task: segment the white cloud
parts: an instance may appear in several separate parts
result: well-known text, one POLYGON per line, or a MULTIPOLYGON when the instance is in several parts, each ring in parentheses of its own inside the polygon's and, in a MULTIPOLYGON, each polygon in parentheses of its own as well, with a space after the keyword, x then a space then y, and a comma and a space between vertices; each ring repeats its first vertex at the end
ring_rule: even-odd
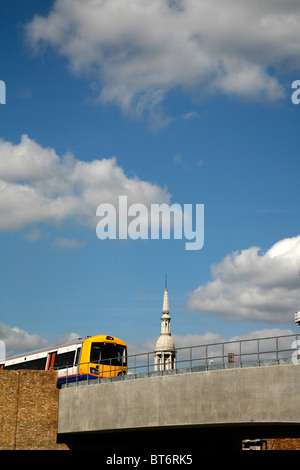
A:
POLYGON ((182 116, 183 120, 187 121, 194 118, 198 118, 199 117, 199 113, 196 111, 192 111, 188 112, 182 116))
MULTIPOLYGON (((216 333, 206 332, 207 333, 199 334, 193 333, 182 336, 177 334, 172 334, 176 348, 183 348, 192 346, 197 345, 202 345, 224 341, 227 340, 220 334, 216 333)), ((130 355, 141 354, 149 352, 154 352, 159 333, 156 337, 148 338, 136 343, 132 343, 128 345, 128 354, 130 355)), ((143 361, 144 357, 141 358, 143 361)))
POLYGON ((160 106, 169 91, 178 87, 206 97, 207 93, 228 93, 240 96, 265 98, 272 100, 284 97, 284 87, 281 81, 281 75, 292 69, 296 71, 299 67, 300 34, 299 30, 300 12, 297 0, 226 0, 126 0, 56 0, 48 15, 44 17, 36 15, 26 27, 27 37, 33 47, 39 49, 41 45, 50 45, 61 55, 67 58, 71 69, 76 74, 86 76, 99 91, 99 102, 117 104, 124 112, 138 116, 148 113, 150 120, 165 123, 160 106))
POLYGON ((48 346, 48 341, 44 338, 37 335, 32 335, 18 327, 11 327, 1 322, 0 323, 0 339, 5 342, 6 353, 6 357, 11 356, 9 355, 17 354, 22 351, 30 351, 48 346))
POLYGON ((300 263, 300 236, 288 238, 275 243, 266 253, 262 253, 256 246, 228 255, 218 264, 211 267, 212 280, 203 286, 199 286, 195 291, 190 294, 187 304, 188 310, 221 315, 227 319, 238 321, 264 321, 273 323, 280 322, 294 323, 294 312, 299 309, 299 278, 298 274, 300 263))
MULTIPOLYGON (((190 363, 190 357, 194 360, 202 358, 202 361, 194 362, 193 365, 205 364, 205 356, 212 358, 215 363, 220 362, 224 352, 225 359, 229 353, 234 353, 239 361, 240 352, 243 354, 242 361, 252 360, 256 361, 258 346, 260 352, 280 350, 279 357, 292 355, 288 351, 293 349, 292 345, 295 338, 295 334, 291 329, 267 328, 256 330, 247 333, 226 338, 220 333, 207 332, 202 334, 193 333, 185 335, 172 334, 177 352, 177 368, 189 367, 190 363), (190 347, 192 347, 192 357, 190 354, 190 347), (223 348, 221 343, 225 343, 223 348), (259 338, 259 347, 257 340, 259 338)), ((137 343, 128 344, 128 352, 129 356, 137 354, 136 362, 138 366, 142 365, 147 366, 149 356, 149 366, 153 368, 154 362, 154 353, 157 337, 147 338, 137 343)), ((270 359, 271 355, 265 355, 261 354, 260 359, 270 359)), ((132 357, 129 361, 132 367, 135 361, 132 357)), ((271 358, 275 359, 275 353, 271 358)))
MULTIPOLYGON (((6 357, 17 354, 50 347, 54 344, 62 344, 71 341, 80 337, 78 333, 73 332, 64 334, 52 342, 45 338, 36 334, 32 334, 16 326, 12 327, 0 322, 0 340, 4 341, 6 348, 6 357)), ((184 336, 176 335, 171 335, 174 339, 176 348, 207 344, 219 342, 227 340, 220 334, 208 332, 204 334, 189 334, 184 336)), ((157 339, 157 337, 147 338, 137 343, 132 343, 128 345, 128 355, 140 354, 154 351, 157 339)), ((246 339, 249 337, 268 336, 278 334, 290 334, 291 332, 280 330, 262 330, 262 332, 254 332, 253 336, 249 335, 243 338, 246 339)), ((141 361, 145 360, 146 356, 142 356, 141 361)), ((239 339, 235 336, 234 340, 239 339)))
POLYGON ((31 351, 42 348, 48 346, 48 341, 44 338, 37 335, 33 335, 17 327, 11 327, 0 322, 0 339, 5 342, 6 352, 6 357, 17 354, 20 352, 24 352, 31 351))
POLYGON ((85 245, 84 244, 84 243, 79 241, 75 239, 70 239, 63 237, 58 237, 53 241, 52 246, 56 248, 71 249, 75 249, 80 248, 85 245))
MULTIPOLYGON (((119 195, 127 195, 129 204, 136 203, 142 203, 148 206, 153 203, 169 202, 170 197, 166 189, 134 177, 127 177, 123 170, 117 163, 116 158, 105 158, 89 162, 77 160, 70 153, 60 158, 52 148, 44 148, 24 134, 19 145, 0 140, 0 230, 17 230, 34 224, 41 223, 61 224, 68 220, 96 228, 96 210, 99 204, 107 202, 117 205, 119 195)), ((39 236, 37 232, 26 236, 31 240, 39 236)))
POLYGON ((186 161, 182 154, 175 154, 173 158, 174 163, 182 168, 187 171, 192 171, 192 167, 189 166, 189 165, 186 161))
MULTIPOLYGON (((268 340, 268 338, 276 337, 282 337, 278 344, 279 349, 288 349, 292 347, 292 339, 284 336, 294 334, 292 330, 288 329, 271 328, 258 330, 242 335, 225 338, 222 334, 209 332, 201 334, 192 333, 183 336, 179 335, 172 335, 176 348, 187 348, 191 346, 206 345, 225 342, 235 342, 237 343, 228 345, 228 348, 234 352, 239 352, 239 340, 249 340, 259 338, 267 338, 260 342, 260 351, 273 348, 275 344, 274 340, 268 340)), ((78 333, 72 332, 61 335, 57 340, 51 341, 39 335, 32 334, 16 326, 12 327, 0 322, 0 340, 4 342, 5 346, 5 358, 9 357, 13 355, 27 353, 32 351, 51 347, 55 344, 64 344, 80 337, 78 333)), ((141 342, 128 344, 128 355, 141 354, 137 359, 138 363, 147 364, 147 354, 154 351, 158 336, 151 338, 146 338, 141 342)), ((256 342, 249 342, 249 346, 244 342, 243 352, 248 352, 257 349, 256 342)), ((178 360, 185 359, 189 359, 189 350, 178 351, 178 360)), ((205 353, 205 349, 194 349, 193 358, 205 353)), ((214 351, 219 352, 218 346, 217 348, 210 347, 209 354, 212 355, 214 351)), ((150 354, 149 361, 153 361, 154 356, 150 354)), ((179 367, 184 367, 186 363, 178 364, 179 367)))
POLYGON ((33 229, 28 232, 29 233, 24 234, 24 238, 31 242, 36 242, 40 240, 48 238, 48 236, 47 234, 43 234, 38 228, 33 228, 33 229))
MULTIPOLYGON (((4 342, 5 346, 6 353, 6 357, 19 354, 30 352, 32 351, 50 347, 54 344, 51 342, 47 339, 35 334, 31 334, 24 330, 16 326, 12 327, 1 322, 0 323, 0 340, 4 342)), ((70 332, 59 337, 55 342, 55 344, 62 344, 71 341, 80 337, 81 336, 74 332, 70 332)))

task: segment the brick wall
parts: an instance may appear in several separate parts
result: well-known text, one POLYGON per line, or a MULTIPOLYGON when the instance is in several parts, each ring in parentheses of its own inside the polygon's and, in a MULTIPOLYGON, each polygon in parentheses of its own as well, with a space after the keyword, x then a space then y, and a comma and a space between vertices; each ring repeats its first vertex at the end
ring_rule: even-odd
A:
POLYGON ((300 438, 276 438, 272 439, 256 439, 244 440, 242 443, 242 449, 253 450, 300 450, 300 438))
POLYGON ((300 439, 298 438, 279 438, 277 439, 268 439, 267 442, 267 450, 300 450, 300 439))
POLYGON ((57 445, 58 402, 59 392, 56 386, 56 374, 49 371, 28 371, 30 370, 8 371, 2 370, 0 373, 0 450, 52 450, 65 447, 57 445))

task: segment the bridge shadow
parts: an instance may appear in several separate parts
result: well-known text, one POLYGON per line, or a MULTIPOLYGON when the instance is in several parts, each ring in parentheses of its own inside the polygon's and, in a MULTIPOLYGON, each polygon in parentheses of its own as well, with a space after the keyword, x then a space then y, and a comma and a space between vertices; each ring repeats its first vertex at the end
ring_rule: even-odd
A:
POLYGON ((117 431, 113 432, 85 433, 68 435, 60 434, 58 442, 66 444, 70 450, 89 451, 97 451, 100 455, 107 456, 115 454, 122 455, 148 455, 152 454, 189 455, 198 456, 199 452, 214 451, 241 451, 243 439, 269 439, 294 437, 300 438, 300 426, 276 424, 268 425, 263 425, 244 425, 192 427, 162 428, 149 430, 145 429, 117 431))

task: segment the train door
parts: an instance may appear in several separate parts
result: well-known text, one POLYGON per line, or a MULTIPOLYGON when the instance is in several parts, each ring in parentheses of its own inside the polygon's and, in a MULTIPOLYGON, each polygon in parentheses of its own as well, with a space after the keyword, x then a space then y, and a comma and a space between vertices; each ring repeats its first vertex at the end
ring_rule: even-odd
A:
POLYGON ((61 348, 58 352, 55 361, 55 367, 58 371, 58 379, 59 383, 65 383, 77 380, 78 378, 78 366, 76 362, 79 358, 80 351, 78 351, 79 348, 75 345, 65 348, 61 348), (76 352, 78 353, 76 356, 76 352))
POLYGON ((48 353, 48 358, 47 363, 46 370, 54 370, 54 367, 56 359, 57 351, 52 352, 48 353))
POLYGON ((81 352, 81 345, 78 347, 77 347, 75 359, 74 366, 76 366, 76 371, 78 375, 79 372, 79 367, 81 352))

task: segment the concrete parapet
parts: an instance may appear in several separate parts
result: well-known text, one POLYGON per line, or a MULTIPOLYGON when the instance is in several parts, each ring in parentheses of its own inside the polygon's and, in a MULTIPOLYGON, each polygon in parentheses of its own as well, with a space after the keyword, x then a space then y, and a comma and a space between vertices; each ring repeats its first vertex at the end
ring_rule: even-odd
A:
POLYGON ((165 427, 190 426, 262 424, 282 423, 295 424, 300 423, 300 367, 297 363, 291 365, 271 366, 189 373, 91 385, 60 390, 58 433, 74 433, 137 429, 147 429, 165 427))

